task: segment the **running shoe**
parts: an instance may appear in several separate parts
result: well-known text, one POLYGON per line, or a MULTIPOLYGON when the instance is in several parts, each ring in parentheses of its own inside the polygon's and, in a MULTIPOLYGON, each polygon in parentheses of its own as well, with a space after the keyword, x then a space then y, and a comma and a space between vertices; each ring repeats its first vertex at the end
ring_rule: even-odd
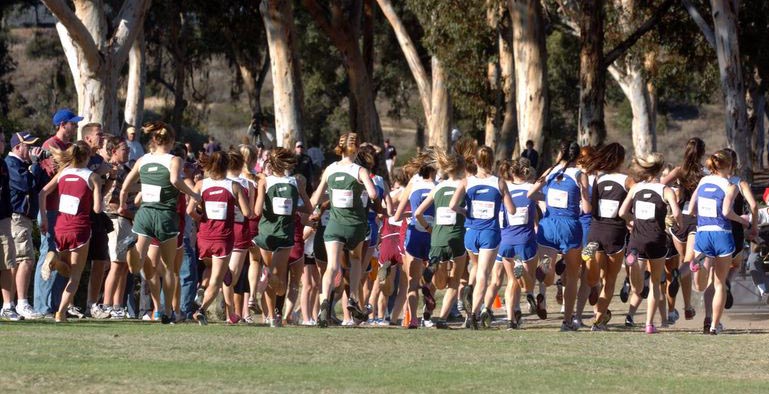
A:
POLYGON ((172 312, 172 316, 173 324, 180 324, 186 321, 186 317, 185 314, 181 313, 182 312, 176 313, 177 312, 172 312))
POLYGON ((638 258, 638 250, 635 248, 631 248, 628 252, 625 259, 626 263, 626 265, 630 267, 631 266, 637 262, 638 258))
POLYGON ((521 327, 523 323, 522 312, 519 310, 515 310, 514 312, 514 316, 515 322, 518 327, 521 327))
POLYGON ((112 307, 114 308, 110 308, 110 318, 113 319, 125 319, 127 316, 125 310, 121 307, 112 307))
POLYGON ((16 311, 15 308, 11 307, 12 308, 3 308, 0 312, 0 319, 2 319, 12 321, 20 321, 24 320, 24 317, 19 315, 16 311))
POLYGON ((449 326, 446 320, 440 319, 435 319, 431 322, 433 323, 433 327, 437 329, 447 329, 450 327, 449 326))
POLYGON ((262 303, 257 301, 256 297, 251 297, 249 300, 248 304, 248 308, 251 313, 255 315, 259 315, 262 314, 261 306, 259 305, 262 303))
POLYGON ((92 318, 99 319, 107 319, 111 317, 109 310, 102 305, 95 303, 91 306, 90 310, 90 314, 92 318))
POLYGON ((536 306, 536 310, 538 317, 542 320, 548 319, 547 318, 547 311, 546 307, 545 298, 543 294, 538 294, 536 298, 537 303, 536 306))
POLYGON ((591 332, 600 332, 607 331, 607 326, 595 323, 594 323, 591 328, 591 332))
POLYGON ((328 327, 329 311, 329 305, 330 305, 328 300, 323 300, 320 306, 320 310, 317 322, 318 327, 323 328, 328 327))
POLYGON ((302 321, 301 325, 304 326, 313 326, 317 325, 317 322, 315 320, 309 319, 311 320, 303 321, 302 321))
POLYGON ((627 302, 629 298, 630 287, 631 289, 629 278, 626 277, 624 281, 619 294, 620 298, 620 299, 623 303, 627 303, 627 302))
POLYGON ((144 321, 152 321, 153 319, 150 313, 146 313, 142 316, 141 320, 144 321))
POLYGON ((198 322, 199 325, 204 326, 208 324, 208 320, 204 311, 201 310, 197 310, 192 316, 194 320, 198 322))
POLYGON ((705 317, 703 321, 703 332, 704 334, 708 334, 710 331, 712 320, 710 317, 705 317))
MULTIPOLYGON (((355 326, 355 324, 354 320, 344 320, 343 322, 342 320, 341 326, 346 327, 350 327, 355 326)), ((273 326, 271 325, 271 327, 275 327, 273 326)))
POLYGON ((724 329, 723 325, 720 323, 714 328, 710 328, 709 333, 712 335, 717 335, 721 333, 724 329))
POLYGON ((67 323, 68 321, 67 317, 67 313, 57 312, 56 312, 54 316, 54 321, 57 323, 67 323))
POLYGON ((414 319, 412 319, 409 323, 407 329, 417 329, 419 328, 419 324, 418 320, 414 319))
POLYGON ((429 319, 423 319, 422 322, 422 327, 426 328, 430 328, 434 327, 435 324, 429 319))
POLYGON ((555 297, 556 301, 559 305, 563 305, 563 284, 561 280, 559 279, 556 283, 556 287, 557 289, 555 297))
POLYGON ((466 312, 466 309, 463 301, 461 298, 461 293, 460 295, 460 299, 458 300, 457 301, 457 311, 461 313, 466 312))
POLYGON ((727 309, 731 309, 733 305, 734 301, 734 299, 733 295, 731 291, 731 285, 730 281, 726 281, 726 299, 724 308, 727 309))
POLYGON ((513 270, 514 278, 519 280, 522 276, 524 271, 524 263, 520 256, 515 256, 514 259, 514 266, 513 270))
POLYGON ((511 331, 519 329, 519 326, 515 320, 509 320, 508 323, 507 331, 511 331))
POLYGON ((671 272, 671 281, 667 288, 668 294, 671 298, 675 298, 677 295, 680 288, 680 281, 679 283, 680 271, 675 268, 671 272))
POLYGON ((241 317, 234 313, 233 313, 229 315, 227 319, 227 323, 231 325, 235 325, 239 323, 241 317))
POLYGON ((471 329, 473 330, 477 330, 479 329, 478 318, 475 314, 471 314, 470 319, 471 329))
POLYGON ((274 317, 271 322, 270 327, 275 328, 279 328, 283 326, 283 320, 282 315, 277 308, 276 308, 274 312, 274 317))
POLYGON ((668 313, 668 323, 669 325, 673 325, 680 319, 680 315, 679 312, 675 309, 672 310, 672 311, 668 313))
POLYGON ((560 330, 562 332, 573 332, 578 331, 579 327, 572 322, 563 321, 560 330))
POLYGON ((588 299, 591 306, 595 306, 598 301, 600 294, 600 285, 598 285, 591 287, 591 288, 589 296, 589 299, 588 299))
POLYGON ((562 258, 556 262, 555 267, 555 271, 556 275, 561 276, 564 272, 566 268, 565 260, 562 258))
POLYGON ((626 327, 634 327, 634 320, 632 315, 628 314, 627 314, 625 318, 625 323, 624 323, 626 327))
MULTIPOLYGON (((255 322, 255 320, 252 314, 247 314, 243 319, 246 324, 254 324, 255 322)), ((314 325, 314 324, 315 323, 311 324, 314 325)), ((302 324, 305 325, 307 324, 302 324)), ((311 319, 310 321, 312 321, 311 319)))
POLYGON ((607 326, 612 317, 612 311, 607 309, 606 313, 602 314, 601 319, 596 321, 595 324, 607 326))
POLYGON ((537 308, 537 303, 533 294, 529 293, 527 294, 526 295, 526 299, 528 303, 529 307, 529 311, 528 312, 529 314, 533 314, 536 312, 537 308))
POLYGON ((368 314, 361 310, 356 299, 348 298, 347 309, 352 315, 352 317, 360 322, 367 321, 368 319, 368 314))
POLYGON ((685 320, 692 320, 696 315, 696 311, 692 306, 685 308, 685 320))
POLYGON ((67 316, 72 318, 81 319, 85 318, 84 314, 80 308, 73 305, 70 305, 67 310, 67 316))
POLYGON ((587 244, 582 250, 581 256, 583 260, 583 261, 587 262, 593 259, 594 259, 596 251, 598 250, 600 246, 597 242, 592 241, 587 244))
POLYGON ((578 317, 575 315, 572 319, 572 324, 580 328, 587 327, 586 323, 585 325, 584 323, 580 317, 578 317))
POLYGON ((653 324, 647 324, 645 330, 646 334, 655 334, 659 332, 653 324))
POLYGON ((481 326, 484 328, 491 328, 493 320, 493 314, 489 307, 485 307, 482 311, 480 317, 481 322, 481 326))
POLYGON ((436 304, 436 302, 429 287, 430 286, 424 285, 421 289, 425 305, 427 312, 431 314, 435 308, 436 304))
POLYGON ((42 319, 43 315, 35 311, 30 304, 26 304, 23 306, 18 306, 15 308, 17 313, 26 320, 35 320, 42 319))
POLYGON ((640 295, 643 299, 647 299, 650 290, 649 286, 649 282, 650 274, 647 270, 644 274, 644 281, 643 283, 644 285, 640 295))
POLYGON ((194 302, 199 306, 203 304, 205 295, 206 288, 201 286, 200 288, 199 286, 196 292, 196 296, 194 302))

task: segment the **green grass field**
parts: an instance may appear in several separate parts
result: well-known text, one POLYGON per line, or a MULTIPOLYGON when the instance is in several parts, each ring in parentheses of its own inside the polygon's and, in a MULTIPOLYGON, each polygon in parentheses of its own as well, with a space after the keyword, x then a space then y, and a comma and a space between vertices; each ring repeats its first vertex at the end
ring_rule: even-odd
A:
POLYGON ((765 392, 769 386, 769 359, 766 352, 769 334, 740 334, 713 336, 678 331, 651 336, 635 331, 559 333, 554 327, 538 327, 512 332, 494 329, 475 332, 464 330, 342 329, 293 328, 271 329, 263 327, 211 325, 204 327, 191 324, 165 326, 135 322, 83 321, 61 325, 46 322, 4 323, 0 326, 0 340, 3 345, 0 384, 4 392, 155 392, 171 390, 199 392, 469 392, 611 392, 765 392))

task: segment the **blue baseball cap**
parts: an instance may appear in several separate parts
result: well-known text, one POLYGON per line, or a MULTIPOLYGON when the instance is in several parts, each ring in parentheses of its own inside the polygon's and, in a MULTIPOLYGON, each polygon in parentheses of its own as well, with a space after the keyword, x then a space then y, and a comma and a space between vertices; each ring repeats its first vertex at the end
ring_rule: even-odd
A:
POLYGON ((20 144, 24 144, 31 145, 36 143, 39 139, 33 136, 28 132, 23 131, 21 132, 17 132, 12 135, 10 144, 11 148, 12 148, 20 144))
POLYGON ((75 114, 75 113, 70 110, 65 108, 66 109, 60 109, 54 114, 53 119, 53 126, 57 126, 65 122, 74 122, 76 123, 82 121, 84 118, 75 114))

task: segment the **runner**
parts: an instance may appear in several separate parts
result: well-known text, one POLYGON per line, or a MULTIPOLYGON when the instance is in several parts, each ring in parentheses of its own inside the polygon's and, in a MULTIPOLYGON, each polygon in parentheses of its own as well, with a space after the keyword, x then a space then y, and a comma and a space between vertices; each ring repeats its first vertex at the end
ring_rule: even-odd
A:
MULTIPOLYGON (((55 241, 59 257, 50 252, 42 269, 41 277, 46 281, 50 277, 52 268, 56 266, 59 259, 69 265, 69 280, 64 290, 58 310, 55 314, 55 322, 67 322, 67 310, 74 300, 88 253, 91 234, 90 211, 101 214, 102 208, 101 184, 97 174, 86 168, 92 150, 84 141, 79 141, 65 150, 50 149, 61 169, 43 189, 40 195, 41 232, 46 232, 48 225, 46 213, 48 195, 56 190, 59 198, 58 211, 55 228, 55 241)), ((66 272, 58 271, 62 275, 66 272)))

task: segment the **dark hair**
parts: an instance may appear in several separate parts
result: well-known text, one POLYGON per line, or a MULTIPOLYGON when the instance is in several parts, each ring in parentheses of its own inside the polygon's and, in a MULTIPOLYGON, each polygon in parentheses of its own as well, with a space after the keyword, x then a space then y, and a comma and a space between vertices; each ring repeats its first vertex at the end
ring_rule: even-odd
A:
POLYGON ((703 175, 702 165, 700 163, 705 152, 705 144, 703 140, 696 137, 688 139, 684 154, 684 160, 681 166, 682 173, 680 177, 681 184, 685 190, 694 191, 703 175))
POLYGON ((454 151, 464 159, 467 171, 472 174, 476 173, 477 169, 476 158, 478 147, 478 141, 472 138, 468 137, 463 137, 457 141, 454 146, 454 151))
POLYGON ((590 160, 583 164, 583 167, 586 172, 592 174, 602 171, 608 173, 616 172, 622 165, 625 159, 625 148, 620 144, 615 142, 602 147, 592 155, 590 160))
POLYGON ((483 168, 490 173, 494 165, 494 152, 490 147, 486 146, 482 146, 477 150, 476 162, 477 166, 483 168))
POLYGON ((175 156, 184 159, 186 159, 187 151, 186 147, 182 144, 178 143, 176 143, 173 148, 172 148, 170 153, 175 156))
POLYGON ((377 158, 376 149, 371 145, 368 144, 360 146, 355 162, 365 168, 371 172, 376 168, 377 164, 377 158))
POLYGON ((270 167, 273 173, 280 176, 284 176, 285 172, 293 169, 297 162, 295 153, 285 148, 275 148, 270 151, 270 155, 267 159, 267 163, 270 167))
POLYGON ((156 121, 147 123, 143 127, 143 133, 148 134, 154 143, 158 145, 165 145, 175 140, 175 132, 171 126, 161 121, 156 121))
POLYGON ((513 179, 512 173, 511 168, 512 170, 512 164, 511 160, 505 159, 499 162, 497 167, 498 175, 501 178, 506 181, 512 181, 513 179))
POLYGON ((640 181, 655 177, 663 170, 665 163, 663 156, 659 153, 652 153, 647 155, 634 158, 632 173, 635 180, 640 181))
POLYGON ((561 156, 561 161, 565 161, 567 164, 575 161, 579 157, 580 153, 580 148, 579 144, 573 141, 563 140, 559 145, 558 156, 561 156))
POLYGON ((404 186, 408 183, 408 178, 403 168, 401 167, 397 167, 399 168, 394 168, 391 175, 393 180, 393 185, 396 181, 397 182, 404 186))
POLYGON ((723 149, 712 154, 706 161, 706 166, 711 173, 715 173, 719 171, 732 168, 733 161, 732 156, 729 152, 723 149))
POLYGON ((722 150, 726 152, 731 156, 732 160, 732 168, 735 169, 739 166, 739 162, 738 157, 735 151, 729 148, 725 148, 722 150))
POLYGON ((510 172, 512 176, 527 180, 529 180, 534 173, 534 169, 532 167, 529 158, 519 157, 512 160, 511 165, 510 172))
POLYGON ((222 151, 214 151, 212 154, 201 159, 201 163, 209 178, 216 179, 225 178, 229 162, 228 155, 222 151))
POLYGON ((228 171, 234 171, 241 172, 244 165, 244 158, 242 154, 237 150, 232 150, 228 152, 229 158, 229 162, 228 171))
POLYGON ((92 122, 87 124, 82 127, 82 132, 83 136, 89 135, 97 129, 102 129, 102 125, 99 123, 92 122))
POLYGON ((533 141, 531 140, 527 140, 525 144, 526 146, 531 145, 533 145, 533 141))
POLYGON ((113 153, 120 145, 125 143, 125 139, 121 137, 113 136, 111 136, 106 139, 104 144, 106 152, 111 156, 113 153))
POLYGON ((593 159, 596 152, 596 150, 594 147, 587 145, 580 147, 580 152, 577 160, 577 164, 584 169, 593 159))

